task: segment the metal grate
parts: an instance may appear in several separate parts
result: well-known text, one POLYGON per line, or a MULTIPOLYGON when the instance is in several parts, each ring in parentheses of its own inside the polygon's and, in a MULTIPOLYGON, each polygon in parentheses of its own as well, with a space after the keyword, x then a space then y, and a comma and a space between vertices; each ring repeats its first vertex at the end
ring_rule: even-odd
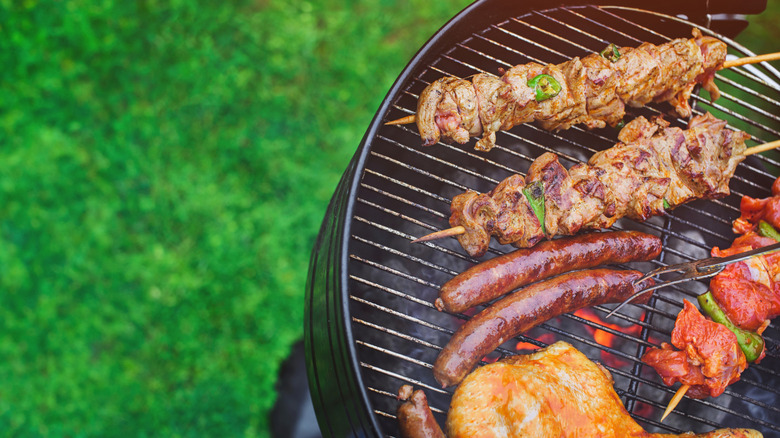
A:
MULTIPOLYGON (((373 415, 370 426, 378 426, 386 436, 396 436, 397 389, 405 382, 425 390, 437 419, 443 425, 453 388, 441 389, 430 371, 438 352, 468 315, 449 315, 432 307, 441 284, 481 260, 469 258, 454 239, 411 245, 409 240, 448 226, 450 199, 468 188, 485 192, 513 173, 525 174, 533 159, 548 151, 556 153, 567 168, 616 143, 617 129, 589 131, 579 127, 557 133, 547 132, 531 123, 498 133, 497 147, 487 154, 473 151, 474 139, 466 145, 439 144, 423 149, 415 126, 382 126, 369 141, 370 148, 360 173, 351 220, 346 271, 348 302, 344 305, 347 339, 328 342, 346 342, 346 350, 355 352, 360 383, 373 415)), ((612 308, 597 306, 591 312, 563 315, 503 344, 494 356, 524 352, 516 347, 543 346, 564 339, 613 372, 616 389, 629 412, 650 432, 677 433, 690 430, 704 432, 719 427, 748 427, 758 429, 768 437, 780 437, 780 350, 780 336, 776 322, 764 332, 770 352, 760 364, 754 364, 720 397, 703 400, 685 399, 663 424, 657 420, 675 389, 664 386, 653 370, 638 361, 647 347, 668 341, 683 298, 692 299, 707 288, 705 281, 660 290, 646 305, 629 305, 606 323, 599 320, 612 308), (593 335, 598 331, 613 343, 606 345, 593 335)), ((549 9, 511 18, 467 36, 406 82, 381 120, 390 120, 416 112, 417 97, 426 85, 444 75, 467 77, 479 72, 498 73, 498 69, 528 62, 557 63, 601 49, 609 43, 635 47, 645 40, 657 44, 679 37, 689 37, 693 24, 682 19, 631 8, 580 6, 549 9)), ((663 237, 664 251, 656 261, 629 265, 639 270, 706 257, 713 246, 728 247, 733 239, 731 223, 739 214, 740 196, 766 197, 779 165, 776 153, 748 157, 740 166, 731 183, 732 196, 714 201, 697 201, 677 208, 671 215, 639 223, 621 219, 614 228, 643 230, 663 237)), ((694 95, 694 113, 709 111, 752 136, 749 146, 780 138, 780 74, 768 65, 720 71, 715 78, 723 96, 713 104, 705 97, 694 95)), ((629 117, 665 114, 667 105, 631 109, 629 117)), ((702 32, 724 39, 735 57, 753 54, 734 42, 701 27, 702 32)), ((493 242, 485 259, 514 249, 493 242)), ((685 127, 685 120, 666 116, 674 125, 685 127)), ((356 412, 350 421, 365 422, 356 412)))

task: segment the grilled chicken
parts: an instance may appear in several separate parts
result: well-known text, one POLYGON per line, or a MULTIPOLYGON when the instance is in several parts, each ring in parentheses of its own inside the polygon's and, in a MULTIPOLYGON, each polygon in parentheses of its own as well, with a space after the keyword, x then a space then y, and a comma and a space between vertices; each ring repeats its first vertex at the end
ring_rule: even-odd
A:
MULTIPOLYGON (((447 415, 446 429, 448 438, 473 437, 670 437, 678 435, 649 434, 631 418, 614 390, 610 373, 565 342, 557 342, 548 347, 529 355, 516 356, 479 368, 469 375, 456 389, 447 415)), ((762 437, 761 433, 747 429, 721 429, 698 435, 689 432, 681 437, 762 437)))
POLYGON ((451 204, 450 226, 463 226, 466 232, 458 236, 459 242, 470 255, 477 257, 485 255, 492 235, 502 244, 510 243, 520 247, 529 247, 543 239, 563 235, 572 235, 581 231, 607 228, 623 216, 642 221, 652 216, 664 214, 667 210, 696 199, 712 199, 729 195, 728 184, 738 165, 744 158, 746 134, 726 128, 726 123, 708 114, 691 118, 687 131, 671 126, 660 117, 650 121, 641 116, 627 124, 619 134, 620 143, 593 155, 588 163, 578 163, 566 171, 554 153, 544 153, 532 163, 525 178, 515 175, 504 180, 489 193, 480 193, 471 190, 455 196, 451 204), (544 203, 543 221, 535 214, 524 191, 537 186, 544 203))
POLYGON ((440 140, 466 143, 470 137, 483 135, 474 148, 488 152, 495 144, 495 133, 500 130, 507 130, 517 125, 536 121, 546 130, 563 130, 577 124, 584 124, 590 128, 616 126, 625 114, 625 107, 640 107, 652 102, 669 102, 680 116, 688 118, 692 114, 688 101, 695 85, 700 84, 710 92, 713 100, 720 96, 713 75, 722 65, 726 57, 726 44, 714 38, 702 36, 698 29, 693 29, 693 38, 687 39, 680 38, 660 45, 645 43, 635 48, 627 47, 615 48, 617 54, 613 57, 593 53, 581 58, 577 57, 558 65, 544 65, 533 62, 516 66, 504 72, 501 78, 483 73, 475 75, 472 81, 449 77, 442 78, 429 85, 419 96, 416 120, 424 145, 432 145, 440 140), (529 81, 541 74, 552 76, 560 86, 560 91, 552 97, 537 100, 529 81))

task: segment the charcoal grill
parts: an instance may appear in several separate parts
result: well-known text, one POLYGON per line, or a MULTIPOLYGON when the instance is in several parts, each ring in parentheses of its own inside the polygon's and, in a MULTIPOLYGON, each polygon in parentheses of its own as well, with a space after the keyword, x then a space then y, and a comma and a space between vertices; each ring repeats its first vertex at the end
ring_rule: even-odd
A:
MULTIPOLYGON (((432 305, 441 284, 479 261, 468 257, 453 238, 413 245, 411 239, 448 226, 449 202, 457 194, 469 188, 485 193, 511 173, 525 174, 532 160, 548 150, 557 153, 567 168, 616 143, 616 129, 587 130, 578 127, 552 134, 530 123, 498 134, 497 147, 488 153, 474 152, 474 138, 466 145, 439 144, 423 149, 415 126, 385 126, 384 122, 415 113, 417 96, 431 82, 445 75, 464 77, 532 61, 554 63, 602 49, 609 43, 634 47, 646 40, 658 44, 677 37, 689 37, 694 26, 729 43, 730 56, 747 56, 753 53, 731 40, 746 24, 735 14, 760 13, 766 2, 680 2, 672 6, 659 5, 597 6, 572 2, 554 7, 547 1, 506 2, 485 0, 474 3, 452 19, 420 50, 393 85, 335 191, 312 254, 306 300, 305 339, 308 376, 317 418, 324 436, 398 436, 396 390, 405 383, 425 390, 437 420, 443 425, 453 388, 441 389, 430 372, 435 358, 457 327, 470 316, 440 313, 432 305)), ((754 364, 720 398, 684 401, 662 424, 658 419, 675 389, 666 387, 649 367, 638 360, 648 347, 667 340, 684 298, 692 299, 707 288, 706 282, 694 282, 658 291, 647 305, 628 305, 606 322, 602 318, 613 306, 606 306, 561 316, 503 344, 487 361, 564 339, 613 372, 615 388, 631 415, 649 431, 666 433, 703 432, 720 427, 751 427, 770 437, 780 437, 779 329, 775 323, 765 331, 769 354, 760 364, 754 364)), ((731 183, 732 196, 714 201, 698 201, 676 208, 672 214, 640 223, 622 219, 613 228, 643 230, 661 236, 666 248, 656 261, 629 265, 640 270, 706 257, 713 246, 728 247, 733 239, 730 222, 738 216, 741 195, 766 196, 778 170, 778 154, 771 152, 744 160, 731 183)), ((749 146, 780 138, 780 74, 768 64, 719 71, 716 81, 724 95, 714 103, 696 93, 693 97, 694 113, 709 111, 752 136, 749 146)), ((631 117, 659 115, 669 109, 664 104, 631 111, 631 117)), ((514 249, 493 242, 486 259, 514 249)), ((685 120, 666 116, 674 125, 685 126, 685 120)))

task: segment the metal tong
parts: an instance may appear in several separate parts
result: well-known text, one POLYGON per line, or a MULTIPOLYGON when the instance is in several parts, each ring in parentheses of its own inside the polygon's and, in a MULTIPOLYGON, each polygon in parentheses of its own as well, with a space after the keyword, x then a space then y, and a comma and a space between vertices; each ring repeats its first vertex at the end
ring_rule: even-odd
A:
POLYGON ((780 242, 774 244, 749 251, 725 257, 714 257, 661 267, 650 272, 634 282, 634 284, 639 284, 645 280, 663 274, 675 272, 680 272, 679 276, 671 280, 658 282, 651 286, 643 289, 637 292, 614 308, 606 317, 610 317, 621 308, 636 298, 646 293, 665 287, 677 284, 691 280, 697 280, 709 278, 714 276, 721 272, 729 264, 745 260, 757 256, 766 254, 780 250, 780 242))

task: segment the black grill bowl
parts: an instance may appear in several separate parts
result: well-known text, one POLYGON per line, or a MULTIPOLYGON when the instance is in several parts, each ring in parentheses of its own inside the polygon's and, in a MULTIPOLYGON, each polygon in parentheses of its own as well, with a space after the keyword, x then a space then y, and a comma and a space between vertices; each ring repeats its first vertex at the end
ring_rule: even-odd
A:
MULTIPOLYGON (((479 261, 466 256, 454 238, 423 244, 410 244, 411 239, 448 226, 450 199, 467 188, 484 192, 512 173, 525 174, 532 160, 547 150, 557 153, 566 167, 587 159, 596 151, 611 147, 617 141, 615 129, 588 131, 578 128, 551 134, 530 123, 498 134, 497 147, 487 154, 473 151, 474 140, 464 145, 439 144, 423 149, 415 126, 387 126, 383 123, 416 112, 416 98, 426 85, 444 75, 467 76, 532 61, 555 63, 601 49, 609 42, 632 47, 646 40, 658 44, 673 38, 690 36, 693 25, 728 42, 732 56, 747 56, 753 53, 731 40, 746 24, 737 14, 761 13, 766 2, 639 2, 635 5, 597 6, 574 2, 554 7, 543 1, 505 2, 488 0, 474 3, 452 19, 417 53, 389 91, 333 195, 311 258, 306 300, 305 341, 308 378, 320 428, 324 436, 398 436, 396 390, 406 382, 425 390, 437 420, 443 425, 453 388, 441 390, 430 371, 437 354, 467 315, 450 315, 436 310, 432 305, 441 284, 479 261)), ((780 437, 778 325, 767 328, 768 358, 752 366, 719 398, 700 400, 685 399, 663 424, 658 420, 675 389, 666 387, 639 359, 647 347, 667 341, 683 300, 706 290, 706 282, 694 282, 658 291, 647 305, 625 307, 607 324, 578 313, 558 317, 501 346, 496 355, 517 353, 518 342, 542 346, 563 339, 609 368, 615 378, 615 388, 632 416, 650 432, 675 433, 691 430, 702 433, 718 427, 751 427, 770 437, 780 437), (614 335, 614 343, 606 346, 593 339, 596 329, 614 335)), ((779 165, 776 152, 748 157, 740 166, 730 185, 733 194, 717 201, 697 201, 677 208, 670 216, 653 218, 643 224, 621 219, 614 228, 644 230, 663 237, 665 249, 657 261, 630 265, 639 270, 706 257, 713 246, 727 247, 734 238, 730 224, 739 214, 740 196, 767 197, 779 165)), ((780 74, 768 64, 719 71, 716 81, 724 95, 715 104, 696 94, 693 99, 695 113, 710 112, 751 135, 750 146, 780 138, 780 74)), ((631 116, 664 114, 669 108, 653 105, 633 112, 631 116)), ((513 249, 494 243, 485 259, 513 249)), ((591 313, 602 318, 609 308, 596 306, 591 313)), ((686 121, 667 116, 672 123, 683 127, 686 121)))

